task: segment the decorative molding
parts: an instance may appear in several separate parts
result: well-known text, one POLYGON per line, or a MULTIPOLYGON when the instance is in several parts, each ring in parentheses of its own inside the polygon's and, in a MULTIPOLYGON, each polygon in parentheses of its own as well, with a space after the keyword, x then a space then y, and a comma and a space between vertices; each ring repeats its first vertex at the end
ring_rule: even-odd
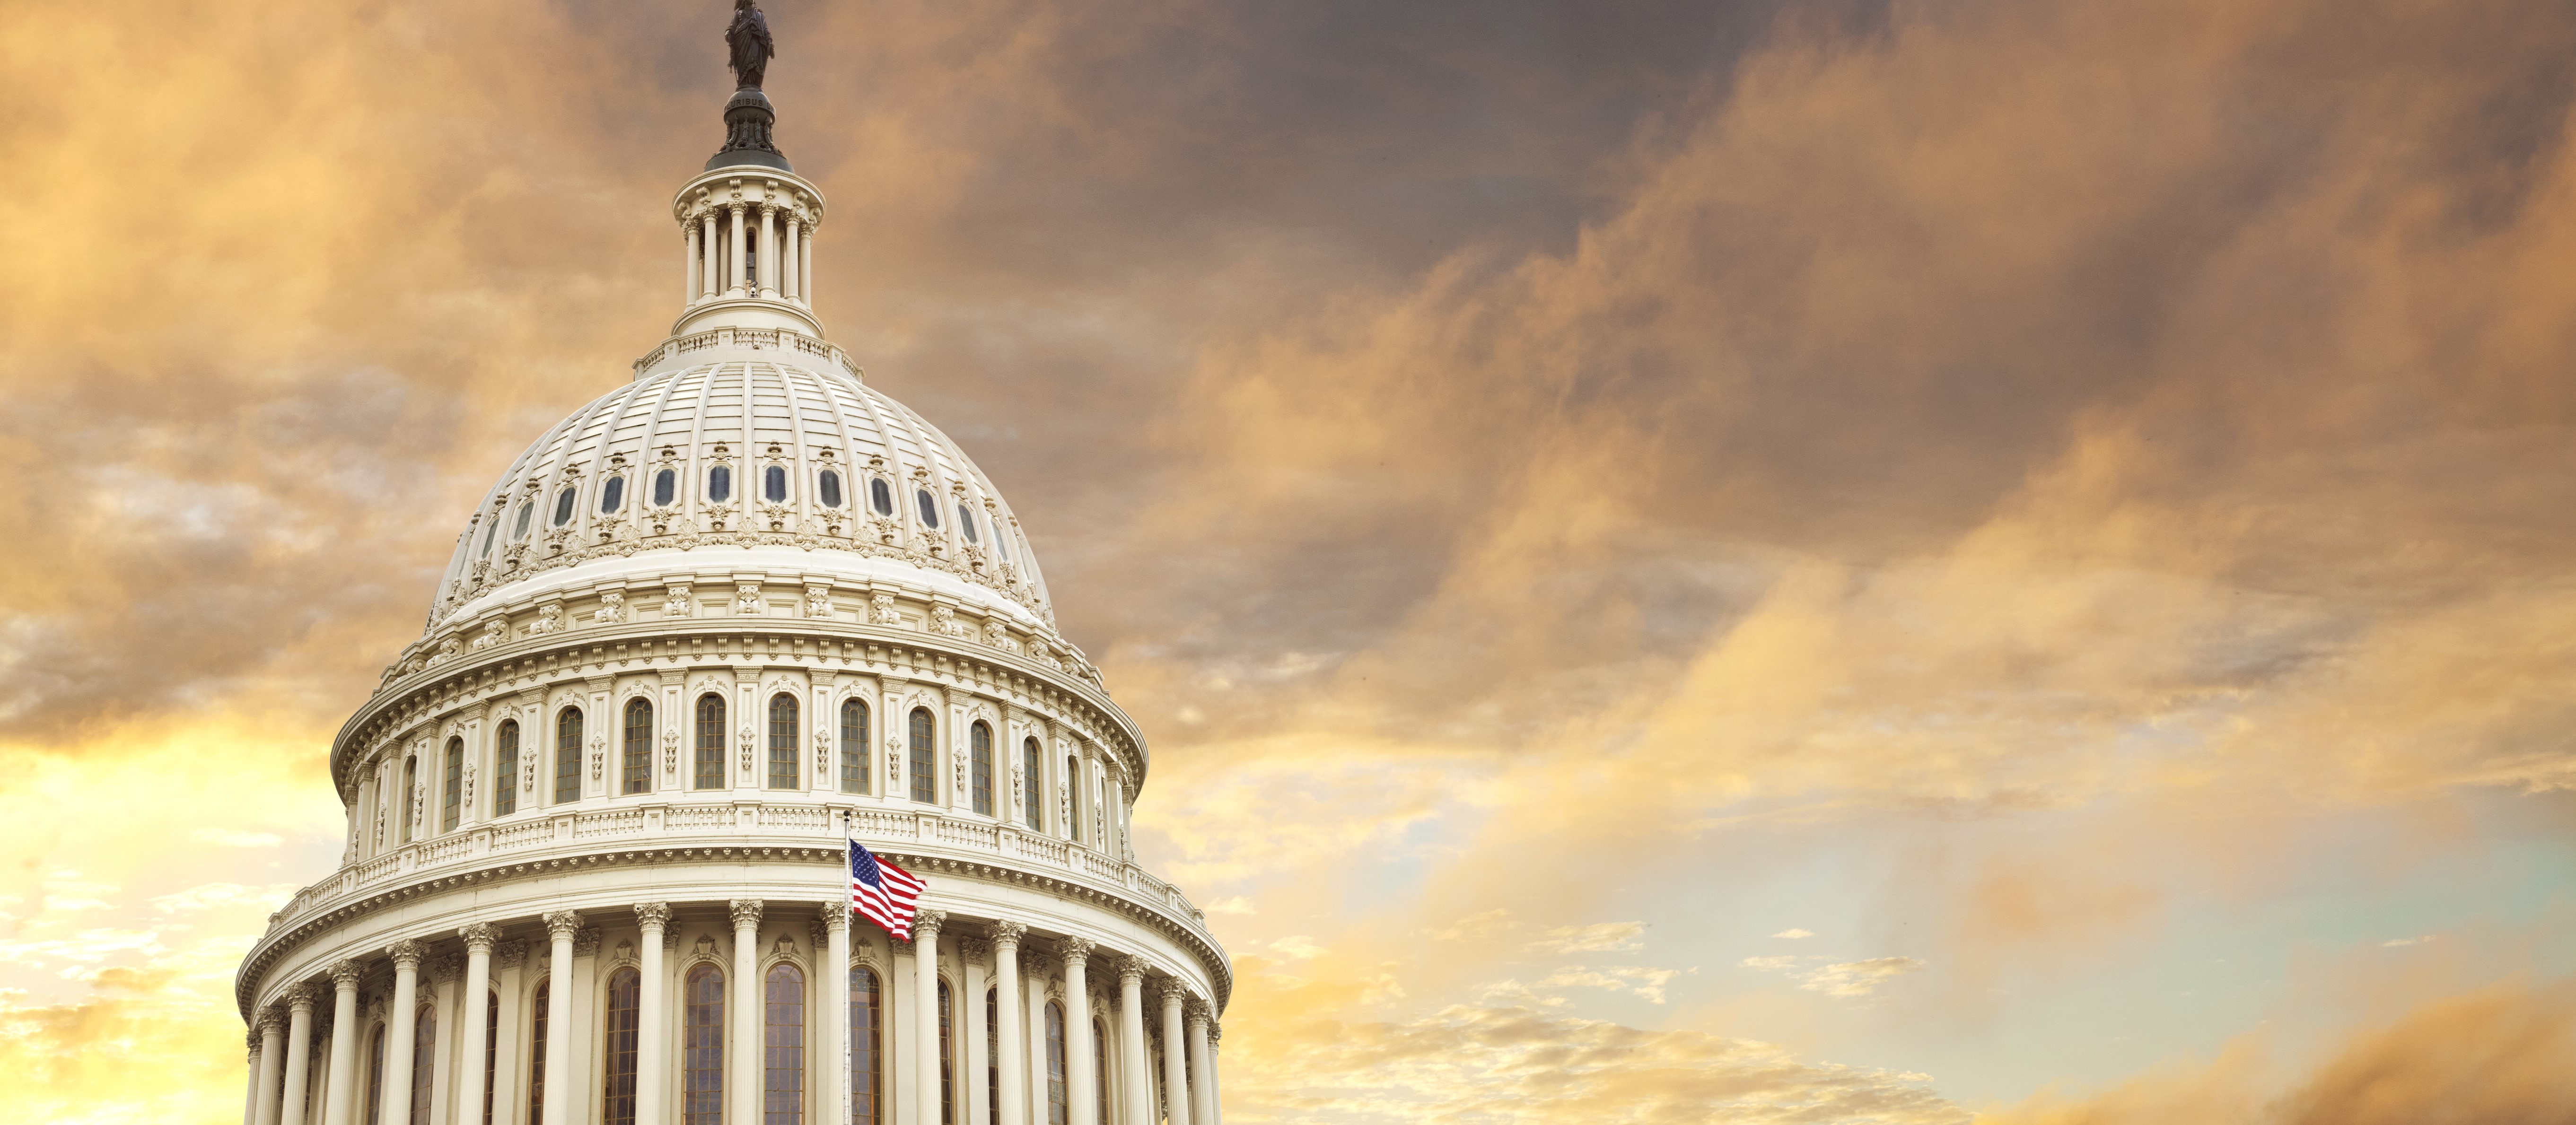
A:
POLYGON ((582 915, 572 911, 554 911, 542 915, 542 921, 548 931, 550 940, 559 942, 572 940, 583 925, 582 915))
POLYGON ((493 963, 498 966, 515 968, 524 966, 530 943, 524 937, 497 942, 493 948, 493 963))
POLYGON ((640 928, 648 933, 666 928, 671 918, 671 908, 664 902, 636 903, 634 907, 640 928))
POLYGON ((405 969, 416 970, 425 954, 423 947, 418 941, 407 939, 394 942, 386 948, 386 955, 392 959, 398 972, 405 969))
POLYGON ((464 941, 468 952, 489 955, 499 936, 499 927, 485 921, 462 926, 457 933, 464 941))
POLYGON ((337 991, 355 992, 364 974, 364 968, 357 960, 344 958, 330 964, 327 971, 337 991))
POLYGON ((585 926, 575 931, 572 944, 573 955, 577 958, 593 957, 597 954, 602 940, 602 933, 598 928, 585 926))
POLYGON ((1010 920, 1000 920, 991 925, 992 940, 997 949, 1007 950, 1014 949, 1020 945, 1028 931, 1028 927, 1023 923, 1010 920))
POLYGON ((756 929, 763 915, 764 901, 759 899, 735 899, 728 902, 728 910, 734 928, 738 931, 746 927, 756 929))

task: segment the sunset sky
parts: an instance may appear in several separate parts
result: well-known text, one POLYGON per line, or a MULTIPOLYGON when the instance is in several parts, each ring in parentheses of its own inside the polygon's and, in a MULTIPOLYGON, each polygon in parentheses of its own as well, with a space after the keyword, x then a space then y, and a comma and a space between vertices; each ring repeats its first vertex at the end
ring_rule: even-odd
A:
MULTIPOLYGON (((816 311, 872 383, 954 435, 1012 500, 1045 567, 1062 623, 1152 739, 1137 850, 1207 910, 1239 973, 1222 1040, 1230 1123, 2565 1123, 2576 1120, 2576 9, 2561 0, 1961 0, 1866 3, 1032 3, 768 0, 780 147, 832 200, 817 246, 816 311)), ((421 625, 456 534, 511 457, 549 424, 623 381, 679 311, 679 242, 667 201, 722 140, 724 0, 94 1, 0 13, 0 294, 0 1108, 12 1121, 236 1122, 245 1050, 229 978, 271 909, 338 863, 343 820, 323 767, 331 736, 421 625)))

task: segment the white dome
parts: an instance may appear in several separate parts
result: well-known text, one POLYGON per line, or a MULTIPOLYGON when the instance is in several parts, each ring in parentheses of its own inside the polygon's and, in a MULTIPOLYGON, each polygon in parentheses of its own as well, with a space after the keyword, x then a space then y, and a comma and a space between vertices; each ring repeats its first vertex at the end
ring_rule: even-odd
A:
POLYGON ((710 555, 741 554, 731 567, 760 562, 799 572, 875 578, 900 570, 985 615, 1009 617, 1027 631, 1052 633, 1052 615, 1042 578, 1010 508, 990 481, 955 443, 920 415, 866 385, 840 361, 818 371, 781 358, 731 359, 651 371, 583 407, 539 436, 494 485, 460 536, 431 615, 430 635, 510 605, 601 582, 644 579, 681 561, 703 570, 710 555))

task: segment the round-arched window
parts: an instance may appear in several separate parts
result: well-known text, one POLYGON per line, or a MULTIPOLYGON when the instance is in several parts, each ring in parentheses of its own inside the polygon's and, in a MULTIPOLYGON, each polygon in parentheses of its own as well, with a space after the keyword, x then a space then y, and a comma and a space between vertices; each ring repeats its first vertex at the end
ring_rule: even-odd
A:
POLYGON ((935 529, 939 526, 938 512, 935 501, 927 490, 917 490, 917 505, 922 522, 927 527, 935 529))
POLYGON ((787 498, 787 475, 784 467, 772 465, 766 468, 763 474, 764 497, 771 503, 784 502, 787 498))
POLYGON ((842 506, 841 479, 836 471, 826 469, 819 474, 818 491, 821 502, 825 507, 837 509, 842 506))
POLYGON ((528 532, 533 512, 533 503, 523 501, 519 507, 514 521, 512 534, 514 540, 524 538, 528 532))
POLYGON ((968 543, 980 542, 974 518, 968 506, 962 500, 957 503, 957 513, 960 527, 968 543))
POLYGON ((601 513, 616 513, 622 506, 624 483, 623 476, 612 476, 603 484, 602 499, 600 509, 601 513))
POLYGON ((674 470, 666 468, 658 472, 654 478, 652 503, 657 506, 670 506, 676 498, 676 474, 674 470))
POLYGON ((872 478, 870 484, 871 502, 876 512, 882 516, 891 516, 895 510, 888 482, 881 478, 872 478))
POLYGON ((576 490, 572 487, 566 487, 559 492, 552 519, 552 524, 559 527, 565 525, 574 513, 576 498, 576 490))
POLYGON ((717 465, 709 471, 707 494, 710 501, 717 503, 726 502, 730 497, 732 475, 729 466, 717 465))

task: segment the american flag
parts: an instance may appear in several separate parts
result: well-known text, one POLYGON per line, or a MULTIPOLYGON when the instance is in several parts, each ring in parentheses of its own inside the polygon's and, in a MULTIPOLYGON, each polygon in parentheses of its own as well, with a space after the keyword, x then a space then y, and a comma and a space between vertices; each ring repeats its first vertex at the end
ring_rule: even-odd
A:
POLYGON ((921 879, 891 864, 881 861, 855 839, 847 842, 851 880, 851 907, 859 914, 872 920, 900 940, 910 941, 909 931, 916 912, 915 906, 925 885, 921 879))

